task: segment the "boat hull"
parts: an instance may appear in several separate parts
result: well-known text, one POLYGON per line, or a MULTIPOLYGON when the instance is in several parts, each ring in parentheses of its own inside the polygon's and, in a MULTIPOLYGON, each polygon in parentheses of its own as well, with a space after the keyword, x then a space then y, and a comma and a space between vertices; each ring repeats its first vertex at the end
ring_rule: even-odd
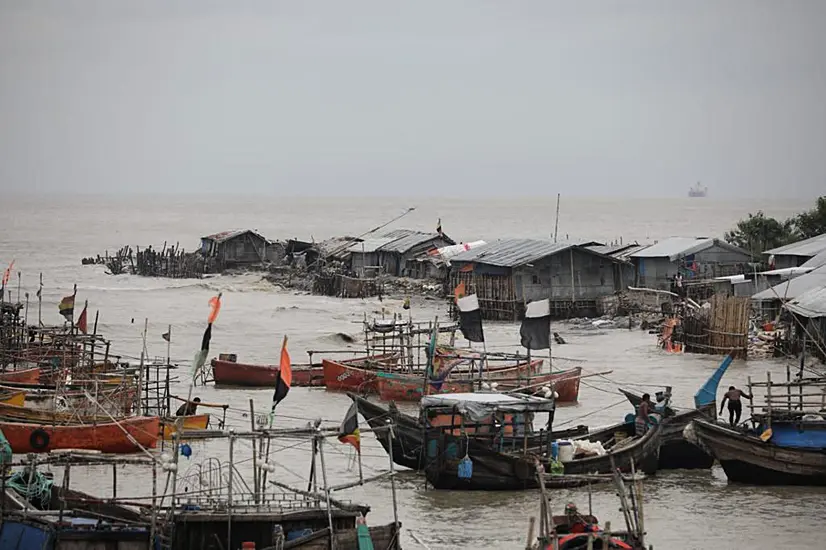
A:
MULTIPOLYGON (((263 387, 273 388, 278 377, 279 367, 274 365, 262 365, 246 364, 218 359, 212 359, 211 363, 213 371, 214 385, 232 386, 263 387)), ((292 387, 308 386, 320 386, 324 385, 323 369, 319 367, 310 367, 306 368, 292 367, 292 387)))
POLYGON ((178 422, 182 420, 182 428, 181 432, 183 435, 186 431, 195 430, 205 430, 208 426, 210 418, 210 414, 200 414, 182 417, 174 417, 164 418, 161 422, 163 440, 171 440, 173 436, 178 430, 178 422))
POLYGON ((361 393, 374 393, 378 391, 376 383, 377 376, 379 371, 388 371, 394 369, 398 363, 398 355, 379 355, 340 362, 324 359, 322 363, 325 388, 329 391, 349 391, 361 393))
MULTIPOLYGON (((379 373, 375 383, 380 399, 384 401, 420 401, 423 394, 460 393, 474 392, 480 385, 479 380, 469 377, 449 376, 437 389, 430 383, 425 390, 423 377, 408 374, 386 373, 379 373)), ((509 381, 500 383, 498 390, 504 390, 538 384, 556 384, 555 380, 559 380, 559 384, 564 387, 565 398, 575 401, 578 393, 580 369, 573 369, 577 372, 567 371, 563 373, 535 375, 542 365, 541 359, 512 367, 488 371, 484 381, 493 382, 504 379, 509 381), (524 377, 524 382, 514 383, 512 379, 524 377)))
POLYGON ((770 442, 764 442, 757 437, 741 433, 711 421, 699 419, 692 423, 691 428, 702 446, 707 449, 720 463, 729 480, 733 482, 760 485, 809 485, 826 486, 826 453, 821 449, 813 449, 780 447, 770 442))
POLYGON ((29 384, 35 384, 39 382, 41 372, 39 367, 14 371, 6 371, 0 372, 0 383, 5 382, 9 382, 29 384))
POLYGON ((26 391, 11 391, 9 392, 3 392, 0 396, 0 404, 4 404, 21 407, 25 405, 26 391))
MULTIPOLYGON (((491 449, 488 443, 440 431, 436 436, 428 434, 425 473, 428 481, 435 489, 458 490, 482 490, 486 491, 517 490, 537 488, 539 483, 536 473, 536 454, 504 453, 491 449), (473 464, 471 477, 466 479, 459 478, 459 464, 464 456, 469 457, 473 464)), ((564 488, 590 483, 581 477, 590 474, 604 474, 613 472, 611 457, 616 468, 629 473, 633 461, 637 471, 652 473, 656 471, 660 438, 660 427, 654 426, 642 439, 627 447, 602 456, 574 460, 564 463, 564 476, 548 476, 546 486, 552 488, 564 488)), ((595 439, 592 435, 586 439, 595 439)))
POLYGON ((63 449, 97 450, 102 452, 123 454, 138 452, 142 449, 134 442, 145 448, 155 448, 159 433, 159 417, 134 417, 121 420, 117 423, 90 425, 77 425, 53 426, 29 423, 0 421, 0 427, 9 442, 14 453, 40 453, 63 449), (32 434, 39 429, 46 434, 46 444, 37 448, 32 446, 32 434))

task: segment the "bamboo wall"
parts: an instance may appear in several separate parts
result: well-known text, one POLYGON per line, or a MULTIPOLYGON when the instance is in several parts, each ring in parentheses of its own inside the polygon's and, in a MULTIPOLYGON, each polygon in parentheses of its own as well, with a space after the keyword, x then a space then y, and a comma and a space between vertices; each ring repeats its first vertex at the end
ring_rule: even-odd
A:
POLYGON ((682 321, 682 329, 686 352, 721 355, 732 353, 735 358, 746 358, 748 349, 748 334, 750 307, 750 299, 746 297, 740 297, 716 295, 710 300, 710 308, 704 308, 688 312, 682 321))

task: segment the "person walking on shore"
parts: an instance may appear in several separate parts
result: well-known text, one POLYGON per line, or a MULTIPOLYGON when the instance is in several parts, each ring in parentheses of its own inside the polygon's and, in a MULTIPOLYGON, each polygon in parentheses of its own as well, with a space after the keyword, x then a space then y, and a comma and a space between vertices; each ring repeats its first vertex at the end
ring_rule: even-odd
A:
POLYGON ((728 391, 724 395, 722 402, 721 401, 720 415, 722 415, 726 403, 728 400, 729 422, 731 426, 735 426, 739 424, 742 412, 742 405, 741 398, 745 396, 748 400, 753 400, 753 395, 745 393, 743 390, 738 389, 734 386, 730 386, 728 391))

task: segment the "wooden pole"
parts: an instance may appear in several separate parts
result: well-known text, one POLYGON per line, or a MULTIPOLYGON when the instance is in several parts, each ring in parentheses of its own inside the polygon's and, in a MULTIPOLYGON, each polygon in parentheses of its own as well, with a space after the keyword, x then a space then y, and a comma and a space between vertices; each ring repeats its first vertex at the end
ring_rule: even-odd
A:
POLYGON ((393 452, 394 427, 391 422, 387 431, 388 443, 388 450, 392 499, 394 523, 394 539, 396 548, 398 548, 398 531, 399 527, 397 501, 393 452))
MULTIPOLYGON (((260 474, 258 466, 257 452, 255 442, 254 440, 252 444, 253 460, 253 471, 254 493, 254 501, 257 505, 259 502, 260 474)), ((255 422, 254 401, 251 397, 249 400, 251 431, 255 432, 256 427, 255 422)))
POLYGON ((233 548, 231 540, 232 528, 232 511, 233 507, 232 498, 234 471, 234 442, 235 436, 234 432, 230 431, 229 438, 229 461, 228 484, 227 524, 227 549, 231 549, 233 548))
POLYGON ((143 403, 144 370, 146 347, 146 341, 148 326, 148 318, 145 318, 145 321, 142 340, 142 347, 140 356, 139 377, 139 385, 138 400, 137 415, 142 416, 144 410, 143 403))
POLYGON ((320 458, 325 497, 329 528, 330 532, 330 550, 336 550, 336 542, 332 516, 332 512, 330 498, 330 491, 328 483, 323 448, 323 437, 316 435, 318 441, 317 446, 320 458))
POLYGON ((42 320, 42 300, 43 278, 42 271, 40 274, 39 288, 37 293, 38 301, 38 325, 41 326, 43 325, 42 320))
POLYGON ((557 196, 556 214, 554 232, 554 243, 558 242, 557 241, 557 237, 559 222, 560 201, 561 195, 559 192, 557 196))

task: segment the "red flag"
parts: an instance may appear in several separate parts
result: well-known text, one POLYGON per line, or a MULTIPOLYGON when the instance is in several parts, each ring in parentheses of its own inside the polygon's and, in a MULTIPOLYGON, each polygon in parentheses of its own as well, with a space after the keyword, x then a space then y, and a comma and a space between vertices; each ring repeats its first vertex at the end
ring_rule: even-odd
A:
POLYGON ((10 278, 11 272, 14 265, 15 260, 12 260, 11 262, 5 271, 2 281, 2 286, 6 286, 10 278))
POLYGON ((457 303, 459 299, 463 298, 466 294, 466 289, 465 284, 462 280, 456 287, 454 291, 454 298, 457 303))
POLYGON ((76 323, 78 330, 84 334, 87 334, 87 309, 88 303, 84 303, 84 308, 78 319, 76 323))

